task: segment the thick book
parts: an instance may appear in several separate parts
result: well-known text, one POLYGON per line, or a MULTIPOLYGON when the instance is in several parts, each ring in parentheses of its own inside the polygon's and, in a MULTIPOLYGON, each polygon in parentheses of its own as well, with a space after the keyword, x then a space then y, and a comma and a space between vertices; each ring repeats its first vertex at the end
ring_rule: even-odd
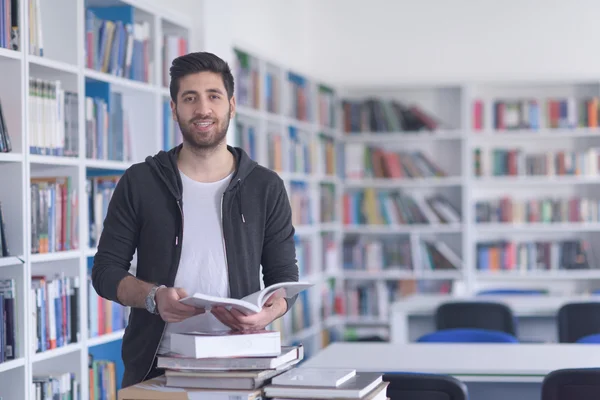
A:
POLYGON ((195 388, 212 389, 228 389, 249 390, 258 389, 270 382, 272 378, 293 368, 300 360, 294 360, 284 365, 278 369, 272 369, 248 371, 212 371, 190 370, 177 370, 167 369, 165 372, 166 380, 166 385, 170 387, 195 388))
POLYGON ((277 331, 260 330, 247 332, 235 331, 186 332, 188 333, 171 333, 171 339, 170 350, 184 356, 196 358, 229 357, 262 356, 278 356, 281 352, 281 333, 277 331))
POLYGON ((261 390, 211 389, 178 388, 166 386, 166 379, 164 375, 118 390, 118 400, 185 400, 196 399, 227 400, 235 399, 244 400, 259 400, 263 398, 261 390))
POLYGON ((175 353, 171 353, 158 356, 157 367, 164 369, 174 369, 227 371, 279 369, 287 363, 297 360, 301 362, 304 358, 304 348, 302 344, 295 346, 283 346, 278 356, 231 357, 207 358, 200 359, 189 357, 185 357, 175 353))
POLYGON ((266 302, 272 294, 281 289, 285 290, 285 297, 292 297, 314 285, 313 283, 301 282, 281 282, 267 287, 257 292, 251 294, 241 299, 225 298, 196 293, 180 300, 183 304, 191 305, 198 308, 204 308, 208 310, 214 306, 222 306, 234 308, 247 315, 259 313, 266 302))

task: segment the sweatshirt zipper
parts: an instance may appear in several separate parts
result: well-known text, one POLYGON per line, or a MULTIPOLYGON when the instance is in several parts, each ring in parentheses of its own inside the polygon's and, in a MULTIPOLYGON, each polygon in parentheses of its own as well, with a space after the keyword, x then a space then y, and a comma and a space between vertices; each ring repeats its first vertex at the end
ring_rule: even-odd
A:
MULTIPOLYGON (((146 373, 142 379, 142 381, 144 381, 150 372, 154 363, 154 359, 155 359, 159 349, 166 330, 167 324, 165 321, 159 342, 159 343, 155 350, 154 354, 152 358, 152 362, 146 373)), ((177 200, 177 204, 180 211, 182 224, 181 231, 183 234, 184 222, 184 216, 180 201, 181 200, 177 200)), ((178 264, 181 256, 181 250, 178 250, 178 258, 177 262, 178 264)), ((176 239, 176 248, 177 246, 177 237, 176 239)), ((181 242, 178 247, 181 248, 181 242)), ((221 203, 222 205, 222 200, 221 203)))

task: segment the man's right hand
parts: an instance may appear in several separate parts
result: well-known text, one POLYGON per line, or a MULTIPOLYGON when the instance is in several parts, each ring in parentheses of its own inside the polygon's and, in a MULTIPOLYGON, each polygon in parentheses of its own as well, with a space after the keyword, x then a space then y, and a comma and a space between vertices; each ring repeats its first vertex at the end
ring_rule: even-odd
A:
POLYGON ((187 294, 183 288, 160 288, 155 295, 155 299, 158 310, 161 317, 165 322, 179 322, 191 317, 205 312, 204 308, 198 308, 184 304, 179 302, 180 299, 187 297, 187 294))

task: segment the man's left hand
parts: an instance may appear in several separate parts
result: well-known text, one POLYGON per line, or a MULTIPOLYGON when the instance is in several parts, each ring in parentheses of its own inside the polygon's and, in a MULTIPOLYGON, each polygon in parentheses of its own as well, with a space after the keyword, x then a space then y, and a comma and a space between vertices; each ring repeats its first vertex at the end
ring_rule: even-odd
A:
POLYGON ((214 307, 211 311, 214 316, 221 322, 233 330, 246 331, 262 330, 275 320, 285 314, 287 310, 287 303, 283 297, 276 297, 274 293, 267 301, 260 312, 252 315, 246 315, 235 309, 228 310, 226 307, 214 307))

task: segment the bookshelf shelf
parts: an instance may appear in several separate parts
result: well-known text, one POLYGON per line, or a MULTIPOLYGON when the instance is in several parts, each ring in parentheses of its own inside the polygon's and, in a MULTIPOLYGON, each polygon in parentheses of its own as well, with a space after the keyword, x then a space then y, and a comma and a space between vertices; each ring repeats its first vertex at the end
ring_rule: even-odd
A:
POLYGON ((36 66, 42 67, 72 74, 78 74, 78 67, 75 65, 38 56, 32 55, 28 55, 28 60, 31 67, 36 66))
POLYGON ((37 363, 53 359, 67 355, 82 350, 82 343, 74 343, 59 347, 49 350, 42 352, 33 354, 33 362, 37 363))
POLYGON ((81 257, 81 251, 77 250, 71 250, 67 251, 62 251, 47 253, 35 254, 31 254, 29 258, 30 262, 34 263, 38 263, 55 261, 76 259, 81 257))
POLYGON ((516 223, 481 223, 475 224, 475 229, 481 233, 534 233, 543 232, 551 229, 555 232, 569 232, 573 233, 592 232, 600 232, 600 223, 556 223, 524 223, 520 224, 516 223))
POLYGON ((89 347, 102 345, 122 339, 124 334, 124 330, 120 330, 118 331, 96 337, 91 338, 87 340, 87 346, 89 347))
POLYGON ((569 280, 587 280, 592 279, 596 280, 600 279, 600 269, 596 269, 592 270, 576 270, 542 271, 533 271, 529 270, 521 271, 478 271, 476 276, 478 280, 485 280, 492 281, 496 280, 505 281, 528 281, 535 282, 545 280, 554 280, 558 281, 569 280))
POLYGON ((24 357, 0 363, 0 374, 10 371, 14 369, 22 367, 25 365, 25 361, 24 357))
POLYGON ((7 257, 0 257, 0 268, 4 267, 8 267, 23 264, 23 257, 16 257, 11 256, 7 257))
POLYGON ((22 154, 16 153, 0 153, 0 163, 9 163, 22 162, 23 158, 22 154))
POLYGON ((422 234, 431 233, 461 233, 462 229, 462 225, 458 224, 449 224, 445 225, 437 224, 428 225, 416 224, 414 225, 399 225, 395 226, 387 225, 376 225, 356 226, 344 225, 344 232, 347 234, 369 234, 386 235, 403 234, 418 233, 422 234))
POLYGON ((474 184, 479 187, 484 186, 497 187, 498 185, 507 186, 519 186, 530 187, 534 186, 575 185, 597 185, 599 177, 591 175, 588 176, 580 175, 578 176, 505 176, 481 177, 473 178, 474 184))
POLYGON ((130 162, 115 161, 109 160, 103 160, 85 159, 85 166, 88 168, 96 169, 119 170, 125 170, 132 165, 130 162))
POLYGON ((459 131, 441 131, 439 132, 421 132, 417 133, 411 132, 385 132, 379 133, 375 132, 355 133, 348 133, 343 136, 344 141, 348 143, 361 143, 384 144, 392 142, 393 143, 403 143, 407 142, 414 143, 429 143, 433 141, 458 141, 464 138, 464 134, 459 131))
POLYGON ((345 188, 361 188, 370 187, 380 189, 391 189, 417 187, 426 188, 437 187, 460 186, 463 184, 463 177, 442 177, 438 178, 426 178, 402 179, 382 178, 360 179, 348 179, 344 181, 345 188))
POLYGON ((133 80, 86 68, 85 71, 85 77, 89 79, 104 82, 109 83, 115 86, 115 90, 130 91, 139 91, 149 93, 156 93, 155 86, 150 83, 147 83, 133 80))
POLYGON ((0 58, 3 58, 15 60, 22 60, 23 58, 23 53, 19 51, 12 50, 4 48, 0 48, 0 58))
MULTIPOLYGON (((87 357, 120 363, 120 356, 105 352, 102 346, 118 342, 123 336, 123 330, 87 340, 93 325, 94 303, 90 307, 89 264, 96 250, 90 248, 90 183, 95 177, 117 174, 136 162, 163 149, 163 100, 170 95, 163 87, 163 72, 172 61, 168 38, 176 38, 179 45, 193 41, 191 19, 162 9, 148 0, 57 0, 51 3, 18 1, 21 19, 19 51, 0 49, 0 66, 4 74, 0 84, 0 103, 13 150, 5 154, 0 136, 0 184, 4 189, 0 194, 0 203, 7 242, 8 257, 0 257, 0 291, 14 290, 17 317, 15 331, 10 333, 15 338, 17 361, 0 362, 0 395, 4 398, 24 399, 34 398, 33 375, 73 374, 80 395, 64 394, 71 397, 89 398, 91 376, 87 357), (66 344, 48 351, 37 352, 50 345, 49 330, 37 329, 43 315, 50 315, 50 305, 43 293, 57 300, 60 288, 70 288, 67 302, 53 302, 67 308, 53 315, 67 315, 69 329, 55 332, 57 344, 66 344), (116 45, 130 43, 125 32, 134 32, 131 62, 116 59, 116 45), (101 38, 100 29, 112 25, 135 29, 118 31, 122 40, 109 42, 101 38), (99 154, 97 144, 105 141, 113 146, 99 154), (105 131, 98 130, 98 118, 109 122, 105 131), (110 6, 122 7, 117 11, 105 9, 110 6), (104 45, 105 53, 100 53, 99 43, 104 45), (114 141, 122 134, 124 142, 114 141), (37 340, 37 347, 31 346, 32 340, 37 340), (100 59, 109 61, 101 66, 100 59)), ((92 213, 103 210, 98 201, 92 213)), ((116 376, 119 386, 122 377, 116 376)))
POLYGON ((31 164, 36 164, 44 166, 81 166, 81 160, 77 157, 65 157, 46 155, 35 155, 31 154, 33 155, 28 155, 28 159, 31 164))

